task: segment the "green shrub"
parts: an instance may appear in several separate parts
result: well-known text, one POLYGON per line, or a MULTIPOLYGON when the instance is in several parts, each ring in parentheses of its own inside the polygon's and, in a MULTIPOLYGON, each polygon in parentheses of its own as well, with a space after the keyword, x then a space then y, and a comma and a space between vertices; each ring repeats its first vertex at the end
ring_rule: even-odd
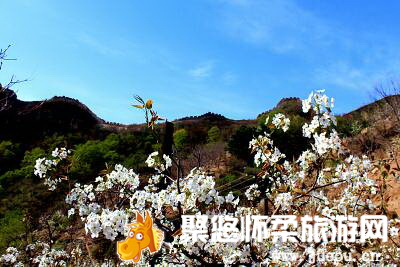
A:
POLYGON ((0 144, 0 174, 1 174, 18 166, 18 163, 20 159, 21 150, 19 144, 15 144, 10 141, 1 141, 0 144))
POLYGON ((6 212, 4 217, 0 219, 0 254, 2 254, 8 246, 12 246, 17 247, 21 246, 22 240, 21 236, 25 233, 25 226, 23 221, 23 217, 22 213, 18 210, 11 210, 6 212))
POLYGON ((220 129, 216 126, 212 126, 208 131, 208 137, 207 139, 209 143, 213 143, 218 142, 221 138, 221 133, 220 129))
POLYGON ((341 137, 351 137, 356 135, 360 133, 364 128, 368 127, 368 122, 364 120, 356 119, 354 117, 350 116, 345 116, 347 117, 337 117, 337 126, 335 127, 337 131, 341 137))
POLYGON ((251 152, 249 148, 249 143, 253 138, 256 134, 257 132, 256 128, 252 127, 242 126, 241 127, 237 129, 235 133, 233 134, 228 142, 228 146, 227 147, 228 151, 239 159, 243 160, 249 163, 253 162, 253 158, 251 152))
POLYGON ((189 141, 189 137, 188 133, 186 129, 180 129, 176 131, 173 136, 175 146, 177 150, 182 150, 188 145, 189 141))

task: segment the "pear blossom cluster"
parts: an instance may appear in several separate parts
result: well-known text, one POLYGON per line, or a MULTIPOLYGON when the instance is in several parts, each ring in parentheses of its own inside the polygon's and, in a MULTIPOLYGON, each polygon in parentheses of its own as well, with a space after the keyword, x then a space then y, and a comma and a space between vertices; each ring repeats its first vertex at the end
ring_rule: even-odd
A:
POLYGON ((318 90, 315 92, 311 92, 311 93, 306 100, 302 100, 302 109, 304 113, 310 112, 309 111, 309 110, 313 110, 317 115, 324 113, 330 115, 331 111, 334 106, 334 100, 332 97, 330 100, 328 96, 324 94, 325 90, 321 89, 322 90, 318 90))
POLYGON ((42 178, 46 177, 48 171, 52 168, 57 165, 56 161, 55 160, 51 160, 44 158, 40 158, 36 160, 34 174, 39 177, 42 178))
POLYGON ((215 182, 213 178, 200 169, 193 169, 188 175, 187 177, 174 181, 165 189, 154 192, 152 187, 145 187, 144 190, 137 190, 130 199, 130 205, 132 210, 142 210, 146 207, 150 207, 159 214, 161 214, 162 208, 169 205, 173 210, 177 211, 179 205, 183 212, 199 212, 198 203, 202 203, 207 206, 214 205, 219 206, 226 204, 237 206, 239 202, 239 198, 230 193, 225 196, 221 196, 215 188, 215 182), (180 188, 180 194, 178 191, 178 181, 180 188))
POLYGON ((314 150, 320 155, 324 155, 326 153, 330 151, 338 151, 340 148, 340 142, 341 142, 337 132, 333 129, 328 138, 326 132, 324 132, 320 134, 314 134, 314 138, 315 142, 313 145, 314 146, 314 150))
POLYGON ((319 91, 311 93, 307 99, 302 101, 303 112, 307 113, 311 110, 316 114, 310 123, 305 123, 303 126, 303 135, 306 137, 311 138, 312 135, 318 134, 318 132, 328 128, 329 127, 337 124, 335 116, 332 113, 332 109, 334 106, 334 102, 333 97, 330 101, 327 96, 323 94, 325 90, 319 90, 319 91))
POLYGON ((72 151, 65 149, 67 148, 57 148, 51 152, 52 156, 52 157, 57 158, 60 160, 63 160, 67 158, 67 157, 71 152, 72 151))
POLYGON ((62 181, 62 177, 56 177, 58 176, 52 177, 51 173, 57 166, 60 162, 66 159, 71 152, 71 151, 65 148, 57 148, 51 153, 52 157, 52 158, 48 159, 44 158, 40 158, 36 160, 34 168, 34 174, 39 177, 45 179, 44 184, 49 187, 50 190, 53 191, 56 189, 57 185, 58 184, 62 181))
POLYGON ((255 138, 250 142, 249 147, 254 153, 255 151, 254 161, 256 166, 259 166, 264 163, 267 162, 274 164, 286 157, 286 155, 280 152, 279 148, 275 147, 273 144, 273 140, 270 139, 270 135, 266 133, 263 134, 265 135, 260 135, 256 138, 255 138))
POLYGON ((40 241, 26 245, 25 251, 19 251, 13 247, 8 247, 6 250, 6 254, 0 256, 0 260, 1 266, 11 266, 15 267, 32 266, 44 267, 51 266, 67 266, 70 258, 70 256, 66 251, 62 250, 53 249, 46 243, 40 241), (24 255, 26 257, 21 257, 24 255))
POLYGON ((85 221, 85 229, 86 233, 90 234, 92 238, 97 238, 101 232, 106 239, 113 240, 119 234, 126 234, 126 225, 128 222, 128 215, 125 210, 119 210, 116 205, 111 206, 110 209, 101 205, 97 201, 104 199, 104 195, 107 190, 115 190, 115 194, 120 198, 124 198, 128 194, 132 194, 139 185, 139 179, 137 174, 121 165, 116 165, 113 171, 104 177, 97 177, 95 182, 97 185, 90 184, 86 185, 75 184, 75 186, 67 196, 65 202, 73 207, 68 210, 68 215, 69 217, 73 215, 77 212, 84 223, 85 221))
POLYGON ((286 192, 288 193, 282 193, 278 194, 275 198, 275 203, 283 210, 287 210, 289 209, 293 199, 293 197, 290 192, 286 192))
MULTIPOLYGON (((255 183, 247 187, 242 198, 232 193, 223 194, 217 190, 215 179, 202 168, 195 168, 185 177, 172 177, 167 170, 171 167, 173 162, 170 156, 162 155, 156 151, 150 154, 146 161, 147 166, 154 169, 153 173, 143 177, 131 170, 117 164, 110 173, 95 178, 93 182, 83 185, 76 183, 65 200, 69 207, 68 216, 77 216, 84 223, 86 234, 92 238, 102 238, 114 241, 118 240, 127 234, 126 224, 132 220, 135 211, 149 211, 156 222, 163 230, 173 234, 173 240, 164 243, 157 255, 159 266, 223 264, 227 265, 254 264, 287 266, 291 265, 310 266, 309 257, 317 251, 328 252, 349 252, 354 255, 358 266, 366 266, 367 262, 358 255, 361 249, 374 251, 378 250, 385 255, 380 264, 397 264, 400 257, 400 249, 394 243, 382 245, 374 241, 369 241, 361 247, 359 239, 355 244, 337 243, 288 243, 266 239, 257 243, 190 242, 179 234, 179 220, 181 215, 228 215, 235 216, 280 214, 285 215, 317 215, 334 220, 338 216, 359 216, 365 214, 381 214, 380 206, 370 200, 381 192, 381 188, 368 175, 374 166, 366 156, 345 156, 338 133, 334 130, 336 119, 332 112, 334 100, 329 98, 321 91, 312 92, 302 103, 302 111, 313 116, 310 122, 303 124, 303 135, 310 140, 310 147, 293 160, 286 157, 273 142, 270 134, 266 133, 257 136, 248 144, 254 155, 254 163, 260 170, 255 183), (274 256, 277 252, 300 253, 300 259, 289 259, 283 262, 274 256)), ((53 159, 38 159, 35 174, 45 179, 48 172, 56 167, 59 161, 67 159, 69 154, 68 149, 53 150, 53 159)), ((273 128, 280 129, 286 132, 290 127, 290 119, 279 112, 272 120, 273 128)), ((397 239, 400 220, 392 219, 390 223, 390 235, 392 239, 397 239)), ((153 256, 144 251, 142 259, 147 263, 153 256)), ((337 260, 333 264, 347 266, 354 263, 337 260)), ((51 250, 47 249, 45 255, 57 255, 51 250)), ((44 256, 39 260, 45 262, 51 256, 44 256)), ((301 228, 293 228, 292 231, 299 232, 301 228)), ((270 124, 269 117, 265 123, 270 124)))
MULTIPOLYGON (((277 113, 272 120, 272 124, 278 129, 282 129, 285 133, 289 128, 290 124, 290 119, 285 116, 285 115, 281 113, 277 113)), ((268 119, 266 122, 268 123, 268 119)))
POLYGON ((309 150, 305 150, 300 156, 297 161, 297 163, 299 163, 301 169, 304 170, 308 170, 310 166, 314 162, 315 162, 317 158, 317 154, 309 150))
POLYGON ((100 192, 105 191, 114 187, 120 188, 121 196, 123 196, 125 187, 131 191, 135 190, 139 186, 140 182, 139 177, 132 169, 128 169, 121 165, 117 164, 114 169, 111 173, 106 175, 105 178, 100 176, 96 178, 97 188, 96 186, 95 191, 100 192))
POLYGON ((245 195, 248 200, 253 200, 258 197, 259 197, 261 193, 258 189, 258 184, 253 184, 246 190, 245 195))
POLYGON ((19 266, 24 266, 18 259, 20 255, 20 252, 14 247, 8 247, 6 250, 6 254, 0 256, 0 262, 2 265, 9 266, 16 266, 21 267, 19 266))
POLYGON ((63 251, 65 250, 51 248, 49 244, 37 240, 36 242, 28 244, 25 249, 20 251, 13 247, 8 247, 6 250, 6 254, 0 256, 0 266, 21 267, 30 266, 47 267, 52 266, 56 267, 67 266, 83 266, 104 267, 127 266, 131 266, 130 262, 122 262, 117 264, 111 259, 100 260, 94 259, 89 259, 83 252, 79 245, 69 252, 63 251))
POLYGON ((127 214, 122 210, 117 210, 111 211, 107 209, 103 209, 102 213, 98 214, 92 211, 86 218, 85 223, 85 227, 86 233, 90 233, 92 238, 97 238, 102 231, 105 238, 113 241, 119 233, 124 235, 130 230, 126 225, 129 223, 127 214))
POLYGON ((38 255, 33 259, 33 263, 36 263, 38 267, 55 266, 67 266, 68 260, 70 257, 68 253, 63 250, 51 249, 49 245, 44 243, 42 243, 42 250, 40 254, 38 255))
POLYGON ((172 161, 168 156, 164 154, 162 157, 163 161, 159 158, 159 153, 157 150, 149 155, 146 161, 146 164, 151 168, 153 168, 160 172, 162 172, 171 167, 172 165, 172 161))

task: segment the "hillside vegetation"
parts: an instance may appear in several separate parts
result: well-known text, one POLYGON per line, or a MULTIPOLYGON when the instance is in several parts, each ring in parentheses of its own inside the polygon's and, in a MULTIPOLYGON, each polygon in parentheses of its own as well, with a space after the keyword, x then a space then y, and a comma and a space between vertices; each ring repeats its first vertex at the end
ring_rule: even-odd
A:
MULTIPOLYGON (((2 98, 8 100, 0 111, 0 199, 0 254, 4 253, 8 246, 21 247, 35 240, 45 240, 56 246, 69 246, 67 233, 71 231, 71 225, 75 225, 77 236, 84 235, 82 223, 66 216, 68 212, 62 204, 75 183, 93 182, 94 177, 111 172, 116 164, 120 164, 146 177, 151 177, 151 170, 145 162, 151 152, 165 149, 165 142, 159 141, 169 139, 165 123, 159 123, 153 131, 144 125, 125 125, 108 123, 98 117, 79 101, 65 97, 55 97, 49 100, 29 102, 19 100, 13 91, 7 89, 0 92, 2 98), (68 172, 68 182, 63 184, 55 191, 49 191, 40 178, 34 175, 36 159, 51 156, 51 152, 58 147, 67 147, 74 152, 66 168, 68 172)), ((256 120, 235 121, 210 112, 203 115, 183 118, 172 122, 172 151, 177 165, 170 170, 178 176, 188 174, 194 167, 203 167, 208 173, 216 177, 216 187, 227 193, 232 191, 234 196, 240 196, 262 170, 254 161, 254 157, 249 148, 249 144, 252 139, 266 133, 270 135, 276 145, 288 160, 297 159, 304 150, 311 149, 310 143, 303 133, 302 126, 315 115, 313 111, 303 112, 301 99, 295 98, 287 98, 280 101, 277 106, 259 115, 256 120), (290 127, 288 131, 267 124, 278 114, 283 114, 290 119, 290 127)), ((336 117, 338 124, 333 126, 344 140, 344 145, 350 153, 370 155, 376 159, 386 159, 388 153, 397 157, 399 144, 392 146, 399 136, 399 125, 390 103, 400 97, 392 95, 390 99, 383 99, 346 114, 336 117)), ((105 257, 115 257, 111 242, 94 245, 89 243, 91 253, 105 257)), ((389 169, 399 167, 392 161, 389 169)), ((396 205, 390 210, 396 210, 396 205)))

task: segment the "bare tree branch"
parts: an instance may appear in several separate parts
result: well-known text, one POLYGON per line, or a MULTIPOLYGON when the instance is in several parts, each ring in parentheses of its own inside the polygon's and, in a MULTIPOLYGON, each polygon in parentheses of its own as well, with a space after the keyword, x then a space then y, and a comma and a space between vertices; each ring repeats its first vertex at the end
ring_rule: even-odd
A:
POLYGON ((382 84, 375 86, 374 90, 375 94, 379 97, 382 104, 386 104, 389 108, 387 111, 385 106, 383 105, 380 106, 383 108, 383 114, 387 113, 389 110, 390 114, 387 115, 392 115, 400 125, 400 108, 399 110, 400 104, 400 83, 393 80, 390 80, 387 86, 382 84))
POLYGON ((17 59, 12 59, 7 57, 7 53, 8 49, 12 46, 10 45, 8 45, 8 47, 4 49, 0 49, 0 71, 2 68, 4 60, 5 61, 15 60, 17 59))
MULTIPOLYGON (((9 98, 14 96, 16 92, 12 92, 10 93, 6 92, 7 89, 11 89, 14 85, 28 81, 26 80, 28 79, 21 80, 17 79, 13 74, 9 82, 5 85, 3 86, 0 82, 0 111, 5 109, 8 105, 8 100, 9 98)), ((10 58, 7 56, 7 52, 11 46, 12 45, 8 45, 6 49, 0 49, 0 71, 2 70, 3 64, 6 61, 17 60, 14 58, 10 58)))

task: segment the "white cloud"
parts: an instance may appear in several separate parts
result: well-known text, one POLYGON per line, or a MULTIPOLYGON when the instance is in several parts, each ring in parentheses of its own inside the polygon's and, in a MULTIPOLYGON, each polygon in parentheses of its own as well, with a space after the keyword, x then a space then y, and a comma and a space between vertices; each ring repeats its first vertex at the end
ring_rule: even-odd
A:
POLYGON ((237 77, 234 73, 230 72, 224 72, 226 73, 222 74, 222 81, 227 84, 231 84, 235 82, 236 82, 237 78, 237 77))
POLYGON ((395 61, 387 60, 385 65, 381 65, 376 62, 370 65, 359 65, 357 66, 347 61, 339 61, 331 64, 323 68, 317 68, 314 72, 314 80, 325 86, 335 85, 341 88, 355 90, 371 91, 373 87, 383 82, 387 79, 396 75, 395 71, 400 64, 400 61, 395 61))
POLYGON ((282 53, 296 50, 307 49, 316 45, 329 45, 336 37, 331 32, 331 27, 322 19, 310 12, 302 8, 293 1, 289 0, 270 0, 266 1, 258 0, 237 0, 235 1, 223 1, 221 13, 221 18, 222 30, 229 35, 245 42, 267 47, 275 52, 282 53))
POLYGON ((309 69, 312 74, 307 79, 314 83, 326 87, 333 85, 346 90, 371 90, 375 85, 392 76, 399 76, 400 62, 400 49, 396 44, 400 43, 400 38, 395 35, 390 35, 386 32, 381 32, 368 30, 364 31, 356 31, 347 25, 333 17, 323 17, 301 5, 302 1, 288 0, 220 0, 220 15, 217 19, 217 24, 224 34, 242 42, 267 50, 279 55, 284 54, 300 59, 304 65, 304 70, 309 69))
POLYGON ((365 72, 352 66, 347 62, 337 62, 324 68, 319 68, 315 70, 314 75, 314 79, 322 84, 325 84, 325 86, 333 85, 338 86, 344 88, 353 89, 357 89, 366 88, 370 86, 371 78, 373 77, 368 77, 365 72))
POLYGON ((96 39, 95 37, 86 33, 81 33, 83 34, 78 35, 78 41, 93 49, 97 52, 103 55, 108 56, 121 56, 125 55, 124 51, 118 48, 109 45, 96 39))
POLYGON ((194 78, 199 78, 197 79, 206 78, 210 76, 211 76, 215 65, 213 61, 207 61, 209 62, 205 62, 188 71, 188 74, 194 78))

